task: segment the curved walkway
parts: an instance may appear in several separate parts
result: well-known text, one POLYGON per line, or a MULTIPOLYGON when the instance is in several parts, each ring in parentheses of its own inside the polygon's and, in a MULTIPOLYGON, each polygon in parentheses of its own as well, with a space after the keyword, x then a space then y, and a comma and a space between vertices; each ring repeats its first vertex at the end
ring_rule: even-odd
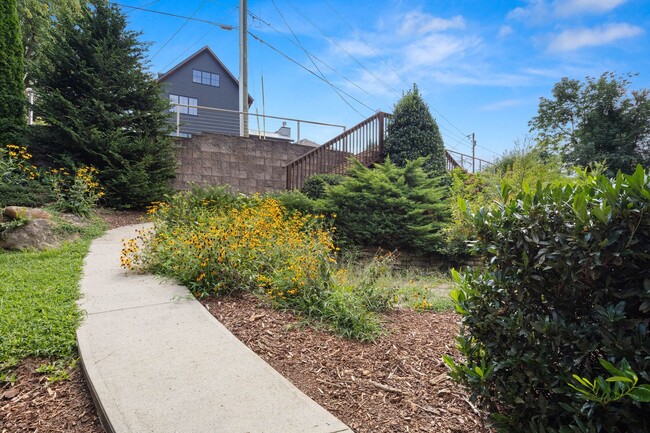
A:
POLYGON ((121 239, 135 237, 135 229, 143 226, 129 226, 113 230, 93 242, 85 262, 81 288, 83 297, 79 305, 87 314, 77 333, 78 345, 84 371, 103 424, 108 433, 172 433, 307 433, 353 432, 348 427, 301 392, 236 338, 195 300, 185 288, 151 275, 138 275, 120 270, 121 239))

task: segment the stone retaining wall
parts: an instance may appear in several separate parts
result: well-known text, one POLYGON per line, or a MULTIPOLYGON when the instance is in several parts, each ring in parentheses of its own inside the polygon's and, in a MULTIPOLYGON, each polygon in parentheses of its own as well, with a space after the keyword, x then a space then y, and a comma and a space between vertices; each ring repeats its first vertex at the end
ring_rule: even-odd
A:
POLYGON ((231 185, 232 191, 249 194, 267 192, 286 189, 286 174, 285 165, 313 149, 313 147, 278 141, 248 138, 212 133, 204 133, 188 139, 178 139, 178 163, 174 187, 178 190, 188 189, 191 184, 208 185, 231 185))

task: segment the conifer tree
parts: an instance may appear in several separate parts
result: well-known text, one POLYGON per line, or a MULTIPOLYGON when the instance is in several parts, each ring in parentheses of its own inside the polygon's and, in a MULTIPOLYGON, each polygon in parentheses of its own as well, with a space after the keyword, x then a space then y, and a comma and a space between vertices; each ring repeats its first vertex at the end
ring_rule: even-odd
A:
POLYGON ((0 4, 0 146, 13 142, 21 142, 25 124, 25 99, 23 91, 23 76, 24 72, 23 61, 23 51, 21 39, 16 0, 2 0, 0 4))
POLYGON ((145 71, 143 63, 146 45, 138 40, 139 34, 126 29, 126 19, 116 5, 111 5, 105 0, 91 0, 76 20, 64 17, 55 28, 55 42, 44 47, 48 61, 41 64, 35 75, 38 90, 37 113, 50 126, 47 138, 51 149, 76 162, 91 165, 99 169, 100 181, 105 189, 108 204, 117 207, 141 207, 160 198, 170 190, 175 168, 175 159, 167 121, 169 103, 161 97, 161 88, 152 75, 145 71))
POLYGON ((400 167, 404 167, 407 161, 411 161, 421 157, 429 157, 424 168, 431 173, 442 175, 446 173, 446 162, 444 144, 437 123, 431 114, 427 105, 422 98, 415 83, 413 89, 408 91, 395 105, 393 113, 394 117, 387 128, 387 134, 384 146, 384 152, 394 164, 400 167))

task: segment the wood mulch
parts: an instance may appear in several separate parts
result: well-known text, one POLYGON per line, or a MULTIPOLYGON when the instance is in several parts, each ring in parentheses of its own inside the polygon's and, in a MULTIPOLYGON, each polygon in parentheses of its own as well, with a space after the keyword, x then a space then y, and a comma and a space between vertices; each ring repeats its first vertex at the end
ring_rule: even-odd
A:
MULTIPOLYGON (((376 343, 361 343, 344 339, 301 323, 291 313, 273 310, 250 294, 239 297, 209 298, 202 301, 206 308, 235 335, 307 395, 330 411, 358 433, 403 432, 435 432, 446 433, 493 432, 483 425, 482 418, 463 390, 449 380, 441 356, 455 353, 454 338, 458 331, 457 315, 453 313, 420 313, 408 310, 395 310, 385 316, 387 334, 376 343)), ((36 432, 41 433, 106 433, 100 424, 80 368, 74 368, 69 371, 71 379, 48 384, 46 376, 34 371, 44 360, 25 359, 14 369, 17 379, 14 383, 0 383, 0 433, 36 432)), ((117 212, 99 211, 111 228, 143 222, 143 212, 117 212)))
POLYGON ((47 376, 34 371, 42 364, 47 363, 47 360, 30 358, 22 361, 13 371, 17 378, 13 385, 7 382, 0 384, 0 433, 25 433, 29 432, 50 433, 105 433, 99 422, 92 399, 83 379, 81 369, 77 367, 69 369, 70 380, 64 380, 48 384, 47 376))
POLYGON ((331 412, 358 433, 401 432, 492 432, 484 424, 477 408, 469 400, 466 392, 449 379, 441 355, 456 353, 454 338, 458 332, 458 315, 454 313, 417 312, 403 309, 395 310, 385 315, 387 334, 375 343, 362 343, 345 339, 303 324, 291 313, 273 310, 251 295, 237 297, 209 297, 202 301, 206 308, 237 337, 302 391, 331 412))

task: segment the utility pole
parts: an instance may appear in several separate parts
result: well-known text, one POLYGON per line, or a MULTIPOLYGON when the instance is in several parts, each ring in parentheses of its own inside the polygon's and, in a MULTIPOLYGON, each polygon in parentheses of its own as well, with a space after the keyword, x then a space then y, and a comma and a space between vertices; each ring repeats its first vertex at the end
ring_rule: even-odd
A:
POLYGON ((240 136, 245 137, 249 137, 248 124, 248 76, 247 53, 247 0, 240 0, 239 15, 240 20, 239 25, 239 95, 240 126, 240 136))
POLYGON ((475 173, 475 159, 476 161, 475 154, 476 142, 475 137, 475 133, 473 133, 471 134, 472 146, 472 173, 475 173))

